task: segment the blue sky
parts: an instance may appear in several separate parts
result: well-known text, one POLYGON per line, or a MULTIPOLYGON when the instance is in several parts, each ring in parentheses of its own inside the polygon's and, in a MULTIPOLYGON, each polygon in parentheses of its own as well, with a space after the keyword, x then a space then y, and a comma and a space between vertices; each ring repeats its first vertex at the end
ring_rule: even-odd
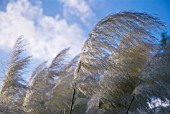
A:
MULTIPOLYGON (((86 31, 90 32, 90 31, 99 20, 108 15, 122 11, 133 11, 146 12, 160 18, 161 21, 165 22, 167 26, 170 26, 170 0, 86 0, 86 1, 93 12, 95 14, 95 18, 91 18, 91 22, 92 20, 93 22, 90 27, 85 29, 86 31)), ((54 16, 58 13, 60 13, 62 16, 63 5, 58 2, 58 0, 42 0, 44 11, 45 14, 50 16, 54 16)), ((73 18, 76 17, 72 15, 71 18, 69 18, 71 22, 77 22, 81 24, 78 19, 73 18)), ((168 27, 168 32, 170 29, 170 27, 168 27)), ((80 0, 78 1, 83 1, 81 0, 80 0)))
POLYGON ((28 54, 33 56, 33 61, 36 63, 46 60, 51 60, 58 52, 67 47, 71 47, 70 55, 74 56, 80 52, 82 44, 88 37, 89 32, 90 32, 98 21, 104 17, 110 14, 116 13, 122 11, 133 11, 146 12, 160 18, 160 20, 164 22, 168 26, 167 31, 170 31, 170 0, 0 0, 0 51, 1 55, 0 58, 6 61, 7 55, 9 55, 9 51, 12 47, 17 38, 22 35, 25 41, 29 45, 27 46, 28 54))

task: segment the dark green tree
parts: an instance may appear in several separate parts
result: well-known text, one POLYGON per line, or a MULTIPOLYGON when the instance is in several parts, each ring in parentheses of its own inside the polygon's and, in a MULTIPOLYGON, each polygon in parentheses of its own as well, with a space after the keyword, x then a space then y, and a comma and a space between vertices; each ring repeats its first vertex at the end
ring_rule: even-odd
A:
POLYGON ((162 35, 161 39, 162 37, 161 42, 161 46, 166 46, 166 34, 164 33, 162 33, 162 35))

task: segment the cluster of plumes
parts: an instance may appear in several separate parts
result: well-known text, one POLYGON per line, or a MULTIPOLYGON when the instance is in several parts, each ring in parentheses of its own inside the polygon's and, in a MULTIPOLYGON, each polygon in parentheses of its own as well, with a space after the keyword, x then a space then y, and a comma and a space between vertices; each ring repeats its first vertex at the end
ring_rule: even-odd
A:
POLYGON ((160 107, 153 109, 149 109, 147 101, 153 96, 165 100, 170 99, 170 84, 169 80, 170 68, 170 49, 169 45, 159 45, 159 40, 156 36, 160 35, 161 31, 165 26, 160 20, 145 13, 129 12, 122 12, 108 16, 97 23, 95 27, 90 34, 90 38, 84 43, 80 56, 76 56, 73 60, 68 61, 68 54, 69 48, 67 48, 58 53, 49 65, 47 61, 44 62, 39 65, 32 74, 28 83, 27 84, 23 77, 24 70, 30 61, 30 56, 25 56, 24 51, 24 46, 22 43, 22 38, 18 39, 13 49, 11 57, 9 61, 9 66, 1 87, 0 100, 0 113, 7 114, 70 114, 112 114, 114 113, 119 114, 128 112, 131 113, 161 113, 161 111, 168 111, 169 109, 158 110, 160 107))
POLYGON ((26 56, 25 58, 24 53, 25 51, 23 47, 25 46, 22 43, 22 39, 20 36, 16 42, 16 43, 13 49, 9 60, 8 67, 6 74, 4 78, 3 83, 1 89, 0 98, 1 106, 0 111, 6 113, 16 113, 23 112, 22 108, 23 100, 27 90, 28 90, 27 83, 22 77, 28 64, 30 60, 30 56, 26 56))
MULTIPOLYGON (((169 92, 169 85, 167 81, 165 84, 162 78, 168 79, 169 77, 167 72, 169 71, 167 64, 164 72, 158 65, 158 69, 153 68, 151 65, 154 61, 157 63, 156 59, 158 55, 165 56, 159 53, 166 48, 162 49, 163 46, 159 45, 160 40, 156 36, 160 35, 165 26, 159 19, 145 13, 127 12, 123 12, 108 16, 97 23, 95 27, 90 34, 89 38, 84 44, 80 57, 79 64, 79 70, 76 70, 75 75, 75 79, 80 80, 84 77, 82 82, 85 89, 85 83, 87 83, 87 88, 90 83, 97 86, 93 90, 92 88, 90 99, 89 99, 86 112, 89 114, 98 113, 105 113, 109 114, 116 113, 125 113, 139 111, 139 109, 147 110, 146 105, 145 106, 142 105, 147 104, 147 99, 155 95, 155 96, 159 97, 164 94, 169 92), (89 76, 93 79, 99 79, 96 85, 95 81, 91 82, 87 82, 86 80, 89 76), (153 77, 154 73, 158 73, 157 79, 153 77), (142 100, 144 101, 139 100, 141 95, 146 98, 142 100), (135 102, 139 104, 134 108, 135 102), (163 74, 159 74, 161 69, 163 74), (155 93, 154 89, 159 90, 155 93), (132 102, 134 102, 132 106, 130 106, 132 102), (153 72, 152 76, 149 74, 153 72), (161 87, 162 92, 159 91, 161 87), (150 87, 152 84, 152 90, 150 87), (159 80, 161 83, 158 84, 159 80), (166 88, 164 90, 163 86, 166 88), (155 84, 152 82, 155 81, 155 84)), ((87 89, 81 92, 85 95, 90 91, 87 89)), ((80 89, 78 90, 82 90, 82 84, 77 84, 80 89)), ((161 61, 166 61, 169 65, 168 59, 164 60, 164 56, 161 61)), ((163 98, 169 98, 167 93, 163 98)))
POLYGON ((28 64, 30 60, 30 56, 25 56, 24 50, 25 52, 24 46, 22 43, 22 38, 20 37, 16 42, 15 46, 13 47, 13 51, 12 51, 8 69, 2 84, 2 87, 0 95, 0 112, 5 114, 9 113, 10 114, 49 114, 64 113, 64 111, 68 111, 71 101, 72 83, 74 72, 79 56, 76 56, 73 60, 69 61, 67 59, 69 48, 67 48, 58 53, 54 59, 52 60, 51 64, 47 65, 48 62, 46 61, 42 63, 36 68, 35 69, 30 77, 29 83, 24 83, 26 82, 23 77, 24 70, 28 64))

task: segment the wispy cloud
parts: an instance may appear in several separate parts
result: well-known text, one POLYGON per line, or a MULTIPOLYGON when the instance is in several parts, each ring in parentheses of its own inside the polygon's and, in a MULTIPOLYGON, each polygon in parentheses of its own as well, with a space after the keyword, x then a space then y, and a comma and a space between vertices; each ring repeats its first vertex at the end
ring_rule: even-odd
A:
MULTIPOLYGON (((22 35, 28 44, 28 50, 29 52, 34 58, 44 60, 53 58, 56 54, 58 52, 63 49, 67 47, 71 47, 70 54, 71 52, 74 56, 75 55, 80 52, 81 44, 82 46, 83 41, 85 38, 83 35, 83 31, 77 23, 68 24, 67 20, 65 18, 61 18, 60 15, 56 15, 56 17, 52 17, 44 15, 43 13, 43 9, 40 4, 34 5, 33 5, 27 0, 19 0, 15 2, 10 2, 7 4, 6 11, 4 12, 0 11, 0 48, 7 49, 11 48, 18 37, 22 35)), ((85 21, 89 16, 94 14, 92 12, 84 1, 74 0, 68 0, 68 4, 67 2, 63 0, 65 8, 66 7, 73 8, 73 12, 76 11, 77 13, 76 15, 81 17, 82 21, 85 21), (80 6, 77 5, 79 4, 80 6)))
POLYGON ((58 1, 64 5, 64 9, 63 11, 65 16, 67 17, 69 15, 73 15, 79 17, 83 23, 88 23, 91 18, 91 20, 94 19, 95 16, 93 12, 89 6, 87 1, 85 0, 60 0, 58 1))

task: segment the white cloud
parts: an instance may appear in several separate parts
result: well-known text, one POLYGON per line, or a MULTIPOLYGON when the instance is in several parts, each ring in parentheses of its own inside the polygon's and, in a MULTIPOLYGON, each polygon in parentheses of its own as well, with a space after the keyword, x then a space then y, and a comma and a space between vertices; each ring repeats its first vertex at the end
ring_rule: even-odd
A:
POLYGON ((94 19, 94 14, 92 10, 91 10, 89 6, 85 0, 59 0, 59 3, 60 1, 63 5, 64 3, 64 14, 65 16, 70 15, 68 14, 74 15, 78 17, 80 17, 81 21, 85 23, 87 23, 91 18, 91 20, 94 19))
MULTIPOLYGON (((70 25, 67 23, 66 19, 62 18, 60 18, 60 15, 56 15, 56 17, 52 17, 44 15, 43 12, 41 5, 34 5, 34 6, 27 0, 19 0, 16 2, 11 2, 7 4, 6 12, 4 12, 0 11, 0 48, 7 49, 11 48, 15 42, 18 37, 22 35, 28 44, 29 44, 27 50, 28 48, 29 53, 36 59, 46 60, 49 59, 53 58, 58 52, 65 48, 70 47, 71 47, 70 54, 71 52, 74 56, 75 55, 79 53, 84 39, 85 39, 83 35, 83 31, 79 26, 79 25, 75 23, 70 25)), ((85 13, 89 10, 86 6, 85 9, 80 10, 80 13, 85 13)), ((84 3, 80 3, 83 4, 80 6, 84 7, 84 3)), ((73 6, 78 3, 72 3, 73 6)), ((75 8, 79 10, 79 7, 75 8)), ((87 13, 86 15, 91 15, 87 13)))

